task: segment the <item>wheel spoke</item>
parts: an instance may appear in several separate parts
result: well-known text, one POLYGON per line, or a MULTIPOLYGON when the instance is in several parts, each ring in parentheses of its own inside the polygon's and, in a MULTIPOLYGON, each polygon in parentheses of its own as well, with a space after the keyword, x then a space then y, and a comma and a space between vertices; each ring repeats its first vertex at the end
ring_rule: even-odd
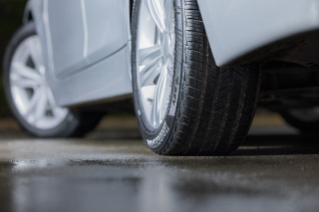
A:
POLYGON ((160 74, 160 60, 158 59, 148 64, 148 66, 144 67, 140 73, 141 77, 141 85, 142 87, 150 85, 154 85, 154 81, 156 77, 160 74))
POLYGON ((50 106, 51 111, 53 116, 56 117, 60 114, 59 113, 58 109, 59 109, 56 105, 56 103, 53 95, 51 91, 52 90, 48 90, 47 96, 48 94, 48 99, 50 106))
POLYGON ((47 106, 48 100, 47 96, 43 91, 42 94, 40 98, 35 107, 35 121, 37 121, 43 117, 45 116, 46 108, 46 104, 47 106))
POLYGON ((12 79, 13 77, 11 78, 11 82, 10 82, 12 86, 16 86, 22 88, 34 88, 38 86, 39 84, 39 83, 33 80, 22 78, 16 78, 12 79))
POLYGON ((158 108, 158 101, 156 93, 155 95, 156 91, 156 89, 154 93, 153 106, 151 111, 151 115, 150 119, 151 123, 155 126, 159 123, 158 108))
POLYGON ((165 104, 167 104, 168 100, 169 99, 165 99, 169 96, 168 92, 170 92, 170 87, 171 77, 170 70, 168 70, 168 63, 166 63, 159 77, 156 88, 155 88, 152 112, 152 116, 151 116, 154 124, 158 124, 163 120, 160 120, 164 117, 166 109, 167 108, 165 104))
POLYGON ((139 70, 141 82, 141 86, 153 85, 154 83, 155 78, 159 75, 160 71, 160 60, 162 56, 160 46, 156 45, 151 47, 142 49, 139 50, 139 64, 140 62, 139 70))
POLYGON ((160 46, 156 45, 153 46, 148 48, 146 48, 140 49, 138 53, 139 65, 144 64, 142 63, 146 60, 150 60, 160 57, 162 53, 161 54, 161 50, 160 46))
POLYGON ((41 76, 34 71, 34 70, 30 68, 25 65, 23 65, 19 63, 16 62, 12 64, 13 73, 14 73, 22 77, 34 80, 39 82, 41 80, 41 76))
POLYGON ((164 33, 166 30, 165 17, 165 13, 164 8, 166 0, 145 0, 146 6, 152 17, 157 26, 161 33, 164 33))
POLYGON ((162 91, 161 93, 162 86, 164 79, 163 74, 161 74, 159 78, 158 83, 155 89, 154 93, 153 104, 151 116, 151 121, 152 121, 154 125, 158 125, 160 122, 160 117, 161 101, 162 91))
POLYGON ((43 94, 42 95, 42 91, 41 89, 37 89, 29 102, 28 106, 27 107, 26 113, 24 115, 28 120, 33 122, 35 117, 34 118, 35 109, 37 104, 41 98, 43 94))
POLYGON ((29 51, 30 51, 31 57, 37 69, 41 66, 42 66, 41 62, 42 60, 41 55, 41 51, 39 41, 35 38, 31 39, 29 39, 27 43, 29 51))

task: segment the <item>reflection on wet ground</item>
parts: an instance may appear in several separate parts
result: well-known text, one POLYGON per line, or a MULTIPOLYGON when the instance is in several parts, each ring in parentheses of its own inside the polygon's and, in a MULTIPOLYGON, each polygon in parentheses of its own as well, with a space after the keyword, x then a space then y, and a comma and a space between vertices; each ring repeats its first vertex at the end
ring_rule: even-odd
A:
POLYGON ((299 135, 294 131, 289 132, 282 128, 283 134, 272 134, 270 130, 263 130, 264 134, 251 132, 246 141, 239 149, 230 156, 206 157, 165 157, 155 155, 147 149, 135 131, 122 133, 122 137, 115 137, 121 132, 113 131, 113 138, 103 139, 102 132, 97 132, 82 140, 46 140, 32 139, 18 134, 2 133, 0 144, 0 211, 28 211, 33 212, 80 211, 130 211, 147 212, 166 211, 272 211, 318 211, 319 207, 319 141, 319 135, 299 135))

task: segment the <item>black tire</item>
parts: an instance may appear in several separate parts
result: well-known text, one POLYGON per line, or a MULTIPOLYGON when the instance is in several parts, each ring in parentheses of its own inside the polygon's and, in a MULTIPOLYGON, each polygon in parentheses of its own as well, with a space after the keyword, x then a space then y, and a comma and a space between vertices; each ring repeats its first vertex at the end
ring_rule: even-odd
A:
POLYGON ((224 155, 236 150, 248 133, 255 111, 260 81, 259 64, 251 64, 230 68, 220 68, 216 66, 208 41, 198 5, 196 0, 174 0, 176 41, 175 48, 175 61, 173 87, 170 97, 169 108, 163 123, 156 129, 150 128, 147 123, 140 100, 137 82, 136 53, 137 22, 141 0, 136 0, 133 10, 132 29, 132 70, 134 101, 138 120, 142 136, 149 148, 157 154, 166 155, 224 155))
POLYGON ((312 107, 307 109, 301 109, 299 110, 303 110, 304 114, 297 114, 296 116, 295 112, 299 112, 299 111, 295 109, 293 110, 289 110, 280 112, 281 115, 286 122, 293 127, 297 128, 298 129, 302 132, 309 132, 313 133, 315 132, 319 132, 319 111, 312 111, 312 107))
POLYGON ((18 47, 20 43, 30 36, 37 35, 36 31, 35 24, 32 22, 22 26, 17 32, 16 32, 11 40, 8 45, 3 62, 3 73, 4 87, 7 101, 13 115, 23 130, 32 136, 43 138, 58 138, 75 137, 79 137, 84 135, 96 127, 99 122, 104 114, 100 113, 78 113, 70 111, 64 120, 57 126, 53 128, 49 129, 40 129, 35 127, 30 124, 22 117, 13 101, 12 94, 10 90, 10 81, 9 77, 10 71, 10 66, 14 53, 18 47))

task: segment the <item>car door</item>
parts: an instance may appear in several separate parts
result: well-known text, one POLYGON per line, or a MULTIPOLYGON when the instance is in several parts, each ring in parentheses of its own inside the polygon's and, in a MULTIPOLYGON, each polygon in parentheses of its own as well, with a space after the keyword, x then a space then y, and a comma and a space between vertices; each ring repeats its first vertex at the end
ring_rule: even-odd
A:
POLYGON ((48 28, 50 31, 46 36, 50 36, 52 56, 51 57, 54 67, 54 73, 58 78, 63 76, 63 74, 72 72, 80 69, 88 65, 88 62, 84 56, 84 49, 86 37, 85 38, 84 17, 82 12, 83 8, 80 0, 49 0, 47 2, 48 28))
POLYGON ((48 22, 51 36, 52 56, 54 67, 54 72, 57 78, 61 78, 69 77, 83 70, 87 67, 107 57, 122 47, 127 43, 127 31, 122 27, 126 17, 120 14, 120 11, 123 11, 124 4, 118 0, 67 0, 49 0, 47 4, 48 22))
POLYGON ((46 78, 56 101, 59 106, 70 106, 105 101, 115 101, 123 99, 131 98, 132 90, 130 74, 130 54, 131 50, 130 19, 130 1, 124 0, 31 0, 35 13, 35 17, 37 24, 38 32, 41 38, 47 67, 46 78))
POLYGON ((86 55, 89 63, 95 63, 107 57, 121 48, 127 43, 128 39, 128 31, 123 29, 123 23, 126 23, 126 17, 128 16, 121 13, 128 11, 124 7, 125 5, 122 0, 81 0, 82 4, 85 9, 86 24, 87 30, 87 46, 85 50, 86 55))

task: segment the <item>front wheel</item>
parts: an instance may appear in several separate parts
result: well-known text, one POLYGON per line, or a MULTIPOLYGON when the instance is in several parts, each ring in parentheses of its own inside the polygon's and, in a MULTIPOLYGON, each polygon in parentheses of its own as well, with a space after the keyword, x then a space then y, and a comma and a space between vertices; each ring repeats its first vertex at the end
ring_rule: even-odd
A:
POLYGON ((254 113, 259 90, 260 72, 257 63, 230 68, 220 68, 216 66, 209 44, 196 0, 156 0, 152 1, 144 0, 136 0, 133 9, 132 36, 132 72, 134 99, 135 107, 142 136, 150 149, 159 154, 168 155, 217 155, 230 153, 237 148, 247 135, 254 113))

